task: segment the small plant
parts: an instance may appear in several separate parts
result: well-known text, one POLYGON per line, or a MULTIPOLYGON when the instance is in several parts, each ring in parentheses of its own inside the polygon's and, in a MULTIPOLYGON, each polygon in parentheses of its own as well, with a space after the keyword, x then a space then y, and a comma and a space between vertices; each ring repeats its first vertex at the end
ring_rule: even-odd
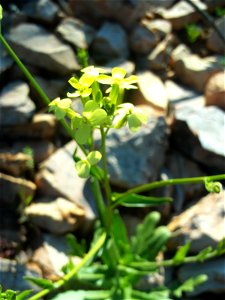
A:
POLYGON ((68 83, 75 89, 63 99, 57 98, 50 102, 46 95, 0 33, 0 40, 43 99, 49 106, 49 110, 53 112, 83 152, 82 157, 76 155, 76 148, 74 154, 74 165, 79 176, 83 178, 89 177, 98 210, 98 216, 92 242, 89 247, 77 241, 72 234, 68 236, 68 241, 73 254, 79 255, 82 259, 78 264, 74 265, 68 257, 68 263, 63 269, 64 275, 57 281, 53 282, 43 278, 34 278, 26 277, 26 279, 41 287, 41 291, 29 297, 31 291, 25 291, 18 295, 11 291, 13 297, 1 299, 15 299, 20 300, 24 299, 35 300, 40 299, 49 294, 51 300, 70 300, 74 299, 85 300, 97 299, 118 300, 146 300, 170 300, 174 298, 182 298, 184 292, 191 291, 198 285, 207 280, 206 275, 201 275, 195 278, 191 278, 184 282, 172 287, 161 286, 157 288, 145 291, 141 291, 136 288, 137 284, 143 276, 150 275, 158 272, 160 267, 168 267, 188 263, 201 262, 225 253, 225 244, 223 240, 216 249, 206 248, 195 256, 188 256, 190 243, 180 247, 171 259, 163 260, 158 259, 160 253, 165 250, 167 242, 171 235, 166 226, 159 226, 160 216, 159 212, 152 212, 147 215, 141 224, 137 226, 135 234, 129 238, 122 218, 118 210, 119 206, 134 207, 149 207, 171 202, 172 198, 162 197, 146 196, 142 194, 167 185, 203 183, 209 192, 220 192, 222 187, 218 180, 225 180, 225 174, 205 177, 174 179, 154 182, 139 186, 120 193, 112 192, 107 164, 106 145, 106 138, 111 127, 118 130, 127 125, 132 132, 136 132, 141 126, 147 122, 147 117, 132 104, 122 102, 124 91, 128 89, 136 89, 137 76, 132 75, 126 78, 126 70, 117 67, 113 68, 110 75, 105 74, 105 70, 91 66, 83 68, 81 77, 72 77, 68 83), (81 113, 73 110, 71 104, 78 96, 81 100, 83 108, 81 113), (94 131, 99 131, 101 138, 101 146, 97 149, 94 140, 94 131), (52 296, 52 292, 57 295, 52 296))
POLYGON ((202 33, 202 29, 198 26, 195 24, 190 24, 186 26, 186 33, 188 40, 190 43, 194 43, 201 37, 202 33))

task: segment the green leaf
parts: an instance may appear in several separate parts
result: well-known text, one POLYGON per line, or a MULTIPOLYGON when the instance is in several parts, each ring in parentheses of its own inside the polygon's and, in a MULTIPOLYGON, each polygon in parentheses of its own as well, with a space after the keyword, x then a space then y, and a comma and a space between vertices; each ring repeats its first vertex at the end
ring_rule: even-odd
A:
POLYGON ((89 153, 87 157, 87 161, 91 164, 89 165, 94 165, 98 163, 101 159, 102 158, 102 154, 98 151, 93 151, 89 153))
POLYGON ((79 128, 79 127, 82 123, 82 118, 77 116, 76 116, 72 118, 71 121, 71 127, 73 130, 79 128))
POLYGON ((212 252, 212 246, 211 248, 210 246, 200 251, 197 255, 197 260, 200 262, 202 262, 207 258, 208 254, 212 252))
POLYGON ((171 300, 173 299, 169 298, 170 291, 168 290, 156 291, 148 292, 148 293, 146 292, 135 290, 132 291, 132 295, 136 300, 136 298, 142 300, 171 300))
POLYGON ((172 199, 168 197, 156 197, 146 196, 135 194, 130 194, 123 197, 122 195, 115 203, 118 204, 128 207, 143 207, 154 206, 158 205, 172 202, 172 199))
POLYGON ((205 282, 208 278, 207 276, 202 274, 194 278, 191 278, 187 280, 180 286, 175 290, 174 289, 173 293, 176 297, 181 298, 184 291, 185 292, 192 292, 196 286, 197 286, 205 282))
POLYGON ((74 255, 82 257, 85 255, 85 246, 82 244, 78 242, 76 236, 70 233, 69 232, 66 236, 66 241, 69 248, 69 253, 70 255, 74 255))
POLYGON ((136 132, 141 126, 142 124, 140 120, 135 114, 132 114, 127 117, 128 121, 128 125, 130 129, 132 132, 136 132))
POLYGON ((0 22, 3 18, 3 10, 1 4, 0 7, 0 22))
POLYGON ((59 120, 63 119, 66 115, 66 111, 63 110, 57 107, 55 109, 55 115, 58 120, 59 120))
POLYGON ((29 281, 42 288, 54 289, 52 288, 54 288, 54 284, 49 280, 41 278, 32 277, 26 276, 24 276, 24 280, 25 279, 29 281))
POLYGON ((91 126, 87 124, 83 123, 83 124, 79 126, 80 127, 76 130, 75 134, 75 138, 76 140, 79 144, 83 144, 87 143, 88 140, 91 134, 91 126))
POLYGON ((96 109, 95 111, 91 112, 84 112, 83 114, 88 120, 91 124, 92 126, 96 126, 101 125, 103 124, 107 117, 107 114, 105 110, 101 109, 96 109))
POLYGON ((26 300, 29 295, 34 291, 32 290, 26 290, 22 292, 16 296, 16 300, 26 300))
POLYGON ((110 297, 111 291, 98 290, 88 291, 84 290, 72 291, 73 290, 61 293, 50 299, 53 300, 70 300, 74 299, 85 300, 96 300, 107 299, 110 297))
POLYGON ((90 101, 87 101, 84 107, 84 112, 92 112, 99 108, 99 106, 97 102, 92 100, 88 100, 90 101))
POLYGON ((116 104, 117 102, 117 101, 119 94, 119 85, 117 84, 113 84, 111 89, 109 97, 110 97, 111 101, 111 103, 116 104))
POLYGON ((186 257, 191 245, 191 241, 190 241, 185 244, 185 245, 180 247, 177 251, 174 257, 173 258, 173 262, 176 264, 180 264, 184 261, 185 257, 186 257))
POLYGON ((88 161, 83 160, 79 160, 81 161, 78 161, 75 165, 77 172, 78 176, 82 178, 87 178, 90 174, 90 167, 91 167, 88 161))
MULTIPOLYGON (((2 293, 6 295, 3 295, 6 297, 4 298, 3 299, 10 300, 16 300, 16 296, 17 292, 9 289, 8 290, 7 289, 5 293, 2 293)), ((2 295, 1 296, 0 300, 1 299, 2 299, 2 295)))
POLYGON ((160 215, 159 212, 150 212, 145 218, 143 222, 137 226, 135 234, 132 238, 131 240, 131 244, 132 252, 135 254, 139 254, 146 250, 146 248, 149 245, 145 242, 150 240, 150 237, 152 237, 155 230, 155 228, 158 223, 160 219, 160 215))
POLYGON ((216 250, 216 251, 218 255, 221 255, 225 253, 225 236, 218 244, 216 250))

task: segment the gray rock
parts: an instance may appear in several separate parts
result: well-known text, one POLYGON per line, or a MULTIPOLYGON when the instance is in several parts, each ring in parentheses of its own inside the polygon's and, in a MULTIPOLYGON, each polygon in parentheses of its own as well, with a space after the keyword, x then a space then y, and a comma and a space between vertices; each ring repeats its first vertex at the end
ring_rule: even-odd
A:
POLYGON ((136 25, 137 21, 146 15, 146 12, 151 11, 156 7, 169 7, 175 0, 147 0, 115 0, 117 1, 111 0, 104 1, 92 0, 77 0, 75 1, 71 1, 71 9, 77 17, 84 16, 90 20, 94 22, 98 22, 102 19, 112 19, 117 21, 125 27, 129 29, 136 25))
MULTIPOLYGON (((167 155, 165 166, 168 170, 169 178, 185 178, 205 176, 205 175, 197 164, 193 161, 187 158, 176 151, 172 151, 167 155)), ((205 189, 203 183, 197 184, 191 184, 179 185, 171 187, 168 187, 169 191, 169 196, 173 198, 173 202, 172 204, 173 208, 176 213, 180 213, 183 208, 184 204, 185 204, 194 199, 201 196, 205 193, 205 189)))
POLYGON ((13 63, 13 59, 11 58, 2 44, 1 42, 0 44, 0 75, 11 67, 13 63))
MULTIPOLYGON (((157 11, 164 19, 170 21, 174 29, 177 30, 184 28, 187 24, 192 23, 197 21, 200 17, 199 13, 188 3, 187 2, 182 0, 183 1, 179 1, 174 5, 171 8, 167 9, 162 8, 162 9, 157 11)), ((202 10, 206 10, 207 6, 199 0, 195 0, 195 4, 202 10)))
POLYGON ((225 220, 224 216, 225 210, 224 203, 225 195, 225 191, 220 192, 222 193, 216 194, 211 193, 204 197, 198 202, 189 208, 179 215, 173 218, 168 227, 173 233, 173 237, 169 243, 171 247, 175 247, 183 244, 190 240, 192 241, 191 247, 190 251, 197 253, 205 248, 209 246, 215 248, 218 242, 224 238, 224 232, 225 220))
POLYGON ((186 86, 178 84, 175 82, 170 80, 166 80, 165 85, 169 101, 168 106, 169 113, 173 113, 175 111, 183 108, 184 107, 193 107, 193 106, 201 108, 206 105, 205 104, 205 100, 204 96, 200 93, 193 90, 186 86))
MULTIPOLYGON (((63 276, 62 267, 68 263, 68 255, 67 257, 68 249, 68 245, 64 236, 60 236, 49 234, 43 234, 43 242, 41 246, 35 250, 32 260, 34 263, 38 264, 44 274, 45 278, 52 279, 56 276, 63 276)), ((70 256, 70 257, 75 265, 81 261, 78 257, 70 256)))
POLYGON ((133 31, 131 31, 130 36, 130 46, 133 52, 137 53, 138 54, 149 54, 153 49, 159 41, 159 37, 154 30, 150 28, 145 24, 141 24, 134 27, 133 31))
POLYGON ((36 183, 38 187, 40 194, 44 196, 55 197, 61 197, 69 200, 84 208, 85 212, 85 224, 81 227, 90 227, 92 224, 95 217, 93 210, 94 206, 93 200, 93 196, 91 192, 89 183, 85 180, 80 178, 76 173, 72 156, 77 146, 76 146, 75 142, 70 142, 65 146, 58 150, 45 161, 41 164, 40 169, 36 177, 36 183))
POLYGON ((6 172, 14 176, 19 176, 23 174, 24 174, 25 171, 29 169, 28 164, 30 157, 27 155, 23 153, 19 153, 13 154, 14 153, 6 152, 1 150, 0 153, 0 170, 4 172, 6 172))
POLYGON ((159 174, 159 171, 163 164, 165 157, 165 153, 167 149, 167 127, 164 118, 158 118, 152 117, 149 121, 147 125, 142 127, 137 133, 133 134, 126 127, 119 130, 111 130, 107 138, 107 143, 108 165, 111 183, 120 187, 129 188, 152 181, 156 180, 159 174))
POLYGON ((1 173, 0 174, 0 181, 1 199, 2 203, 9 204, 15 204, 18 196, 19 196, 23 199, 25 199, 28 197, 33 197, 35 193, 36 189, 36 185, 32 182, 24 179, 22 178, 15 177, 1 173))
POLYGON ((135 96, 133 97, 138 99, 138 104, 148 104, 161 110, 165 112, 167 109, 168 103, 167 94, 165 88, 165 87, 162 81, 158 76, 153 73, 149 71, 144 71, 142 72, 137 73, 138 79, 138 87, 139 89, 135 91, 134 95, 135 96))
POLYGON ((19 25, 11 30, 8 36, 8 39, 19 57, 27 63, 29 63, 34 66, 42 68, 61 75, 64 75, 79 69, 79 66, 73 51, 71 47, 63 43, 54 35, 46 30, 42 27, 34 24, 29 23, 25 23, 19 25))
POLYGON ((73 18, 66 18, 59 24, 56 30, 61 36, 64 40, 78 48, 84 49, 88 49, 88 48, 93 40, 95 35, 95 29, 88 25, 82 22, 81 20, 73 18))
POLYGON ((30 123, 29 123, 18 125, 3 127, 0 133, 0 138, 4 138, 3 139, 7 137, 8 140, 12 140, 14 141, 22 138, 27 139, 49 139, 53 138, 56 132, 57 125, 55 116, 50 114, 35 114, 30 123))
POLYGON ((164 70, 168 67, 170 60, 172 50, 174 46, 175 40, 173 36, 172 35, 168 35, 165 39, 158 43, 156 46, 147 57, 144 62, 143 64, 145 64, 145 68, 147 68, 151 70, 155 70, 159 71, 160 70, 164 70))
POLYGON ((35 105, 29 97, 29 86, 24 82, 18 81, 9 84, 5 86, 2 90, 0 94, 0 126, 16 125, 26 123, 33 115, 35 111, 35 105))
POLYGON ((59 12, 59 8, 53 1, 49 0, 40 0, 36 1, 30 1, 25 4, 22 9, 25 14, 30 17, 39 21, 43 21, 49 23, 51 23, 55 21, 57 16, 59 12))
MULTIPOLYGON (((211 31, 207 41, 207 48, 210 50, 219 54, 224 54, 225 52, 224 42, 222 40, 218 35, 218 34, 215 30, 215 29, 211 31)), ((216 25, 218 29, 224 37, 225 39, 225 29, 224 31, 225 25, 225 16, 223 16, 223 17, 216 21, 215 25, 216 25)))
POLYGON ((169 34, 170 34, 172 30, 172 26, 170 22, 166 20, 160 19, 156 19, 148 21, 147 20, 144 22, 145 26, 155 33, 160 39, 166 38, 165 37, 169 34))
POLYGON ((98 60, 104 62, 111 60, 114 58, 127 58, 129 54, 128 43, 126 33, 124 29, 118 24, 110 22, 105 22, 101 27, 97 33, 93 41, 92 48, 93 46, 93 56, 98 60))
POLYGON ((225 112, 214 106, 200 108, 200 107, 189 106, 178 110, 175 115, 175 120, 172 128, 171 141, 174 147, 175 147, 188 156, 201 164, 211 172, 216 173, 225 173, 224 156, 225 156, 224 137, 224 120, 225 112))
POLYGON ((32 157, 34 161, 35 164, 38 164, 47 159, 55 150, 55 145, 51 142, 47 140, 29 140, 27 141, 22 141, 16 142, 13 144, 13 148, 15 152, 24 152, 26 148, 30 149, 32 153, 32 157))
POLYGON ((202 293, 207 293, 212 292, 212 293, 224 295, 225 291, 225 276, 224 257, 222 257, 209 261, 207 261, 201 264, 190 264, 182 266, 178 272, 178 276, 181 281, 182 282, 193 276, 195 276, 194 277, 199 275, 204 274, 208 276, 208 280, 204 283, 196 287, 194 291, 188 294, 194 295, 198 295, 202 293))
POLYGON ((173 56, 174 62, 174 69, 176 74, 182 81, 187 84, 199 91, 203 92, 207 81, 211 75, 223 69, 222 64, 221 66, 220 58, 216 56, 201 58, 197 55, 184 55, 183 57, 173 56))
POLYGON ((24 281, 24 276, 35 277, 40 277, 40 274, 30 268, 20 264, 13 260, 11 260, 0 258, 0 271, 1 285, 2 285, 4 289, 9 289, 21 291, 26 290, 32 289, 35 293, 36 292, 40 291, 40 288, 39 288, 35 285, 25 280, 24 281))
POLYGON ((68 200, 67 200, 60 197, 50 202, 36 202, 32 204, 25 208, 24 212, 31 222, 39 227, 48 231, 55 234, 64 234, 68 232, 72 232, 80 226, 83 221, 84 217, 84 211, 82 208, 68 200))

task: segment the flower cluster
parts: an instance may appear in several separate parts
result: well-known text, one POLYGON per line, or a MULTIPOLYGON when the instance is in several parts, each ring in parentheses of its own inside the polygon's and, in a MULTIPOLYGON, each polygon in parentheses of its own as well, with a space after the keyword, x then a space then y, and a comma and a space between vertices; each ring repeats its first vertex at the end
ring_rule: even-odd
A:
MULTIPOLYGON (((133 133, 138 130, 142 124, 147 122, 147 117, 130 103, 121 103, 121 99, 125 89, 136 89, 135 83, 137 83, 137 76, 133 75, 126 77, 126 71, 122 68, 116 67, 112 69, 111 75, 107 75, 104 69, 91 66, 80 70, 84 74, 79 78, 73 77, 69 79, 69 83, 75 90, 71 93, 67 93, 67 98, 62 99, 57 98, 49 104, 49 110, 54 112, 58 120, 68 117, 71 123, 71 128, 74 132, 74 135, 77 143, 83 145, 88 143, 92 138, 93 130, 98 129, 120 128, 127 125, 133 133), (82 113, 75 112, 71 107, 72 103, 72 99, 78 97, 82 100, 83 108, 82 113), (108 85, 103 94, 101 85, 108 85)), ((93 161, 87 156, 86 160, 79 161, 76 165, 78 173, 81 177, 88 177, 90 170, 90 166, 93 165, 93 161)), ((99 160, 102 158, 98 155, 99 160)))

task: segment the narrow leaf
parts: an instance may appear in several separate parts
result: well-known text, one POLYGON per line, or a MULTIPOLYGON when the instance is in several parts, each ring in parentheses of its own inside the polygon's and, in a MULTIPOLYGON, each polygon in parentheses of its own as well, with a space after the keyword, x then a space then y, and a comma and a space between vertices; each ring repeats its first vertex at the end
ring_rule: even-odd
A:
POLYGON ((190 241, 185 244, 185 245, 180 247, 177 251, 174 257, 173 256, 173 261, 175 264, 179 264, 183 262, 185 258, 186 257, 191 245, 191 241, 190 241))
POLYGON ((16 296, 16 300, 26 300, 29 295, 34 291, 32 290, 26 290, 22 292, 16 296))
POLYGON ((156 197, 146 196, 135 194, 129 194, 129 195, 119 198, 115 203, 123 206, 130 207, 140 207, 155 206, 160 204, 164 204, 170 202, 172 202, 172 199, 168 197, 156 197))
POLYGON ((24 278, 29 281, 42 288, 54 289, 52 288, 54 288, 54 284, 49 280, 41 278, 38 278, 26 276, 24 278))

